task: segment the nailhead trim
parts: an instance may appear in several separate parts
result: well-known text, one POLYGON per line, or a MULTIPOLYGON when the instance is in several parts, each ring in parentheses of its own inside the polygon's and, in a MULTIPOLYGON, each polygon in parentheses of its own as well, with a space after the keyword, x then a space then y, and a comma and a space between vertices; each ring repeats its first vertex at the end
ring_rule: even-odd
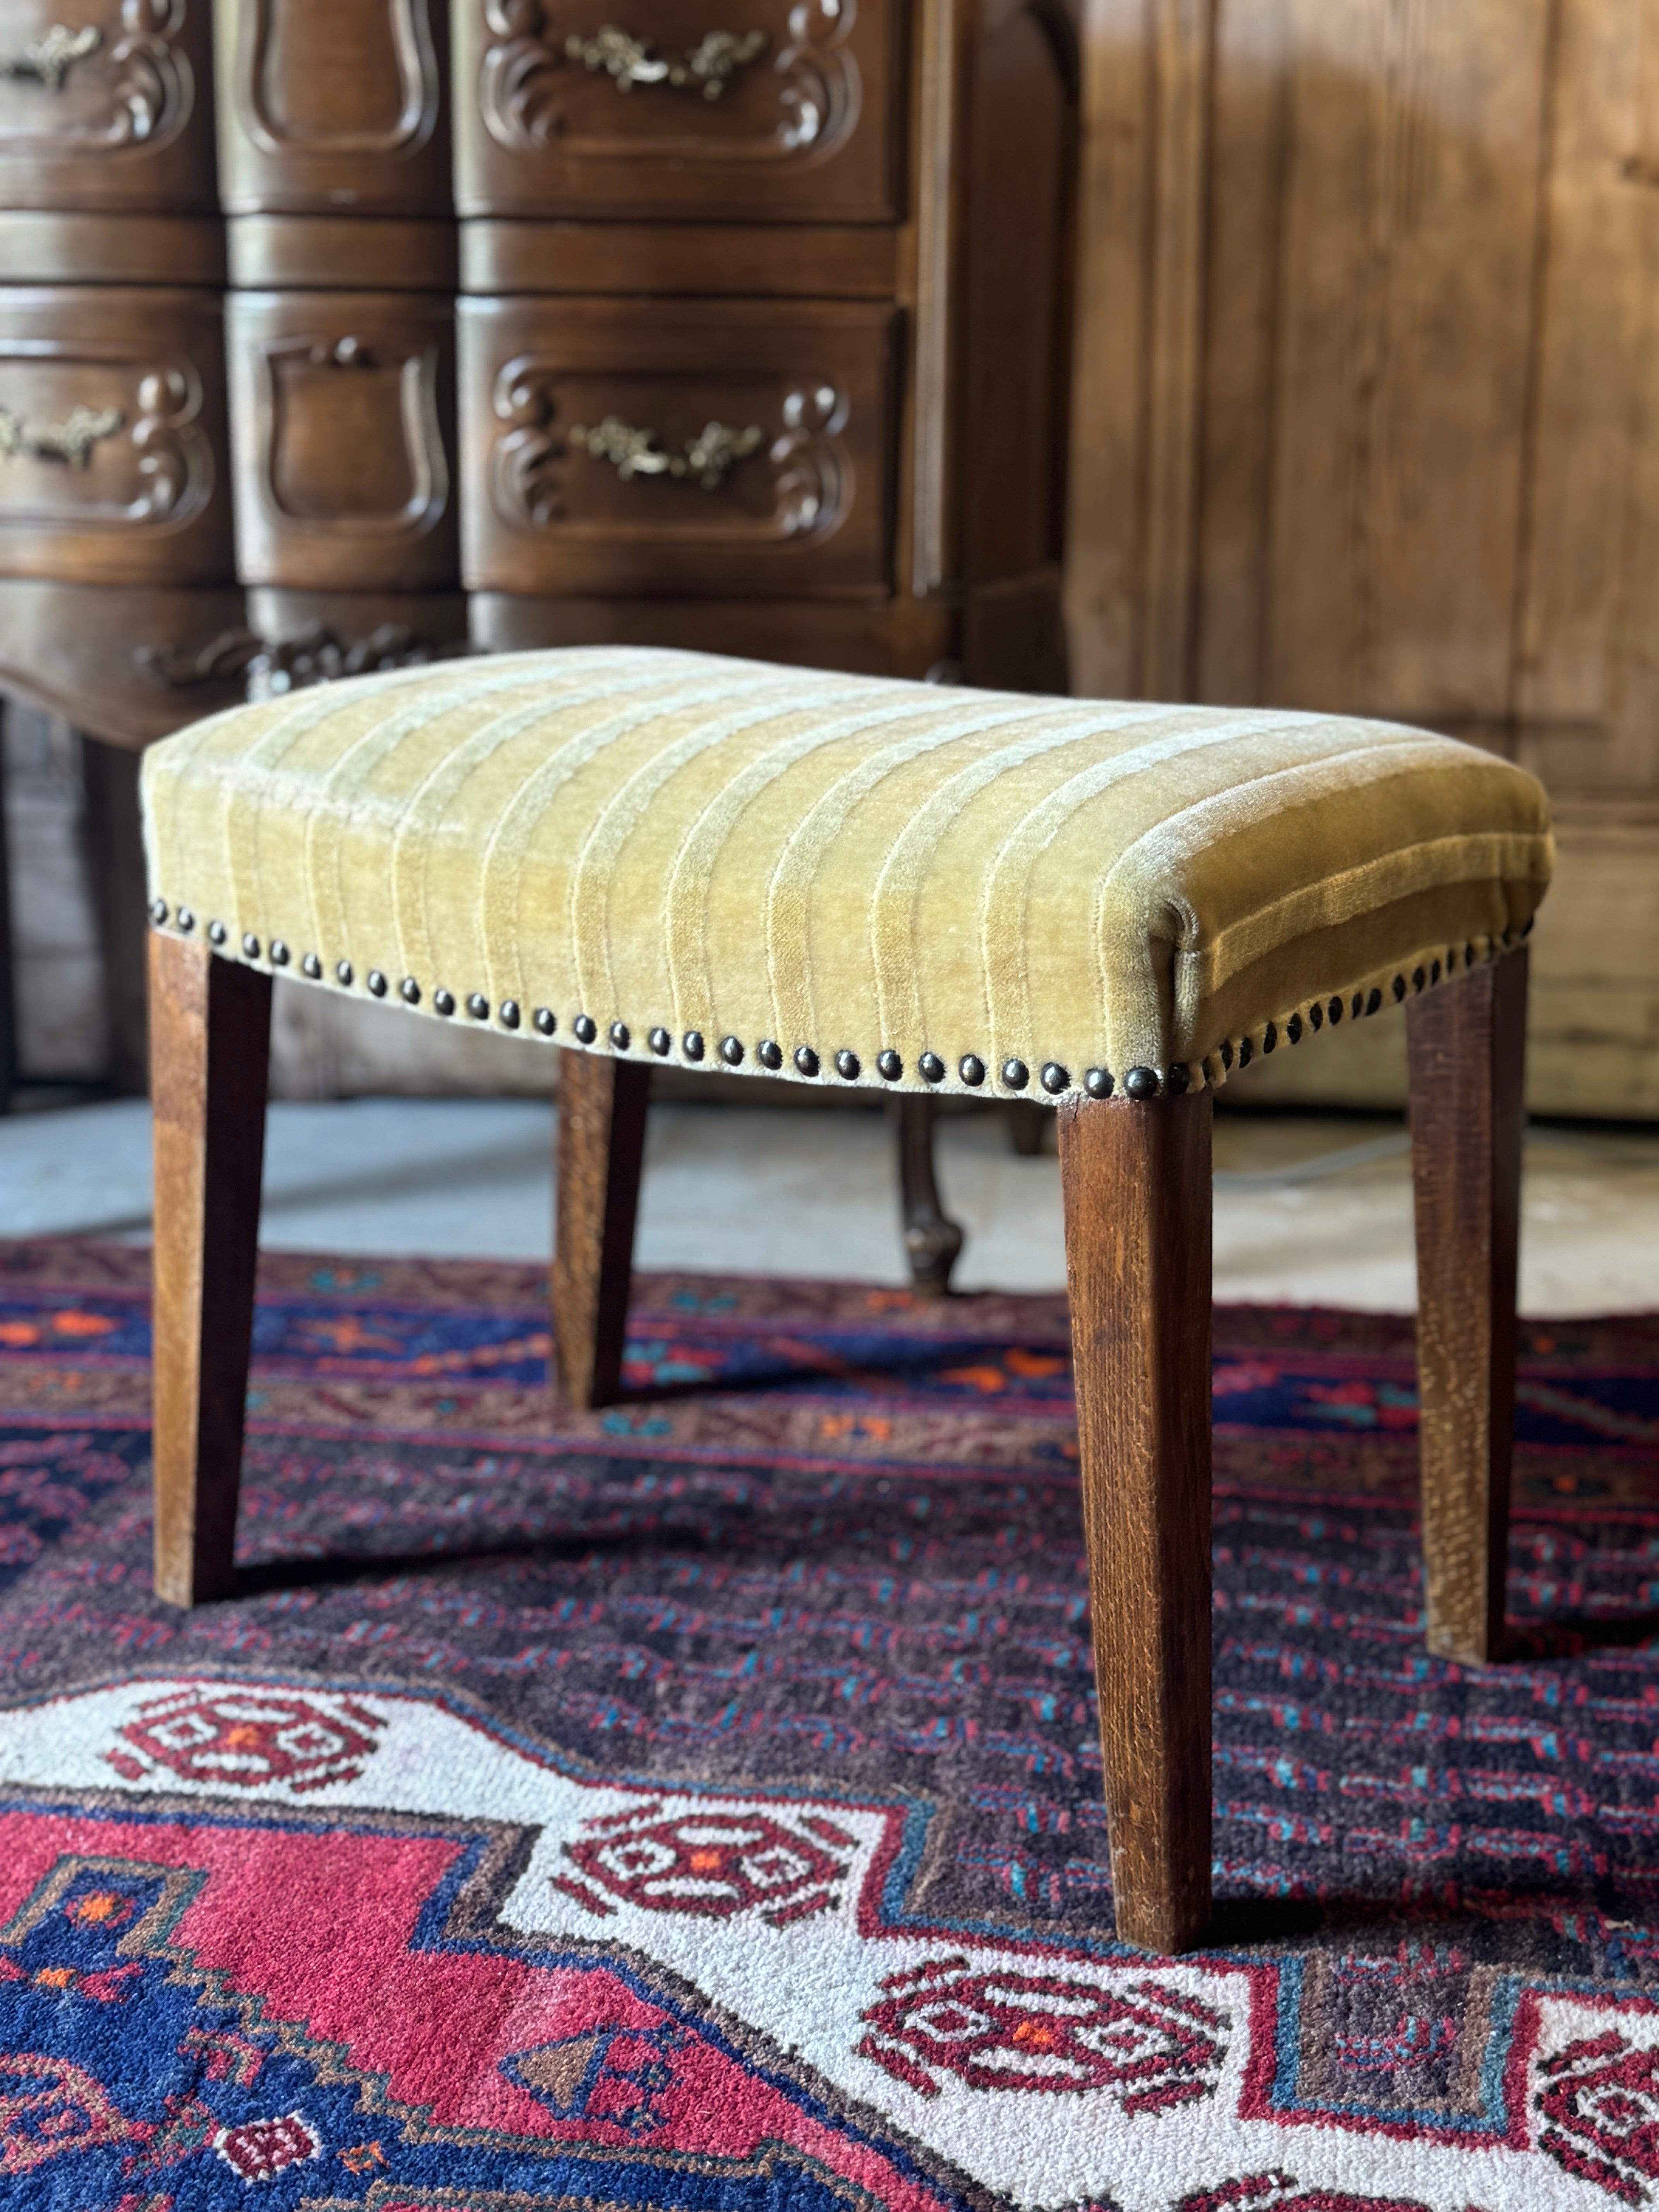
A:
MULTIPOLYGON (((1384 1003, 1385 985, 1373 984, 1306 1004, 1263 1024, 1258 1036, 1224 1040, 1200 1060, 1132 1068, 1120 1079, 1122 1093, 1132 1099, 1182 1095, 1196 1083, 1214 1086, 1236 1067, 1242 1071, 1283 1042, 1293 1047, 1308 1033, 1376 1013, 1384 1003)), ((1531 933, 1531 920, 1520 928, 1455 946, 1388 979, 1385 988, 1396 1004, 1458 974, 1511 951, 1531 933)), ((1073 1088, 1071 1073, 1062 1063, 1043 1062, 1038 1078, 1042 1091, 1056 1099, 1073 1088)), ((1091 1099, 1109 1099, 1120 1086, 1109 1070, 1089 1068, 1080 1087, 1091 1099)), ((898 1051, 887 1046, 875 1054, 874 1069, 887 1084, 902 1080, 906 1065, 898 1051)), ((944 1060, 930 1048, 919 1054, 915 1073, 929 1086, 945 1081, 949 1071, 944 1060)), ((957 1078, 970 1091, 985 1085, 987 1068, 979 1055, 969 1052, 957 1061, 957 1078)), ((756 1062, 769 1073, 781 1072, 785 1054, 775 1040, 764 1037, 753 1047, 756 1062)), ((1003 1063, 999 1075, 1005 1088, 1021 1092, 1031 1079, 1026 1062, 1012 1057, 1003 1063)), ((843 1046, 833 1057, 836 1072, 846 1082, 858 1082, 865 1072, 859 1053, 843 1046)), ((799 1045, 790 1054, 796 1073, 809 1081, 821 1073, 819 1054, 811 1045, 799 1045)), ((720 1044, 720 1059, 732 1069, 742 1066, 747 1050, 742 1039, 728 1034, 720 1044)), ((703 1060, 706 1047, 702 1032, 688 1030, 681 1042, 684 1057, 695 1065, 703 1060)), ((627 1023, 617 1018, 607 1028, 608 1042, 619 1053, 629 1050, 633 1035, 627 1023)), ((593 1045, 599 1033, 593 1018, 582 1013, 571 1024, 579 1043, 593 1045)), ((501 1027, 516 1031, 522 1018, 518 1002, 506 999, 495 1012, 501 1027)), ((668 1030, 658 1025, 647 1033, 651 1052, 665 1058, 673 1042, 668 1030)), ((535 1029, 545 1038, 555 1035, 558 1024, 552 1010, 540 1006, 532 1016, 535 1029)), ((432 1010, 444 1018, 455 1012, 456 999, 441 985, 433 992, 432 1010)), ((272 938, 266 954, 272 967, 286 968, 292 957, 284 939, 272 938)), ((411 975, 398 984, 399 997, 412 1007, 422 1003, 422 984, 411 975)), ((466 997, 466 1010, 477 1021, 489 1019, 491 1002, 482 992, 466 997)), ((390 988, 384 971, 371 968, 364 979, 370 994, 383 999, 390 988)), ((306 952, 299 964, 307 980, 322 981, 324 963, 315 952, 306 952)), ((241 937, 242 957, 255 962, 261 957, 261 939, 250 930, 241 937)), ((229 932, 216 918, 207 924, 207 937, 216 950, 227 945, 229 932)), ((342 987, 350 988, 355 972, 350 960, 339 959, 332 972, 342 987)), ((194 930, 196 916, 181 906, 173 918, 181 934, 194 930)), ((152 921, 163 927, 170 909, 159 896, 149 905, 152 921)))

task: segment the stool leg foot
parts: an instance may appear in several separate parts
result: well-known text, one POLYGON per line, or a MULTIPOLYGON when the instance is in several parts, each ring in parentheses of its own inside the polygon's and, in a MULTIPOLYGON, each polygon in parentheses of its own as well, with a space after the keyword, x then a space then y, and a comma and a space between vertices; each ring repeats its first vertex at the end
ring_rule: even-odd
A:
POLYGON ((942 1297, 949 1294, 951 1273, 963 1245, 963 1231, 943 1210, 936 1180, 934 1156, 934 1111, 932 1101, 923 1096, 895 1100, 903 1237, 914 1289, 921 1296, 942 1297))
POLYGON ((1211 1595, 1210 1522, 1211 1097, 1206 1091, 1151 1102, 1079 1102, 1060 1108, 1059 1133, 1085 1530, 1116 1925, 1120 1939, 1162 1954, 1177 1953, 1199 1942, 1209 1918, 1211 1868, 1211 1595))
POLYGON ((155 1595, 185 1607, 230 1590, 252 1317, 268 1066, 271 977, 213 956, 206 945, 153 933, 149 939, 150 1056, 155 1161, 153 1341, 155 1595))
POLYGON ((1523 950, 1437 988, 1407 1006, 1407 1031, 1419 1285, 1418 1352, 1426 1644, 1434 1655, 1477 1664, 1501 1656, 1504 1627, 1504 1578, 1513 1431, 1516 1283, 1528 957, 1523 950))
POLYGON ((556 1389, 562 1404, 582 1412, 612 1402, 619 1395, 635 1218, 650 1079, 648 1066, 572 1050, 562 1054, 560 1066, 556 1242, 551 1284, 556 1389))

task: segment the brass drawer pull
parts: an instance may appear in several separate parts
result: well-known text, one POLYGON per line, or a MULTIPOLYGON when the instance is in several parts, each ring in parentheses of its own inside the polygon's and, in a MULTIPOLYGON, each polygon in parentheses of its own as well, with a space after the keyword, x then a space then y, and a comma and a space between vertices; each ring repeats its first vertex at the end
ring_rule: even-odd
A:
POLYGON ((73 470, 85 470, 94 446, 122 429, 126 417, 118 407, 99 411, 77 404, 63 422, 31 433, 25 419, 0 405, 0 459, 27 458, 63 463, 73 470))
POLYGON ((578 451, 614 465, 622 478, 664 476, 695 479, 705 491, 717 489, 737 463, 753 454, 763 442, 763 431, 753 425, 740 430, 718 422, 711 422, 677 454, 665 450, 656 431, 631 425, 613 416, 606 416, 597 427, 574 426, 569 434, 570 445, 578 451))
POLYGON ((612 77, 620 93, 627 93, 635 85, 663 83, 673 88, 699 91, 706 100, 717 100, 738 70, 760 57, 769 43, 766 33, 754 29, 740 36, 723 30, 708 31, 681 62, 672 63, 653 53, 650 44, 618 26, 608 23, 590 37, 574 33, 566 40, 565 51, 568 59, 581 62, 590 72, 604 71, 612 77))
POLYGON ((102 44, 103 33, 98 26, 87 26, 74 31, 61 24, 52 24, 40 40, 15 56, 0 56, 0 79, 37 82, 56 93, 61 93, 71 67, 95 52, 102 44))

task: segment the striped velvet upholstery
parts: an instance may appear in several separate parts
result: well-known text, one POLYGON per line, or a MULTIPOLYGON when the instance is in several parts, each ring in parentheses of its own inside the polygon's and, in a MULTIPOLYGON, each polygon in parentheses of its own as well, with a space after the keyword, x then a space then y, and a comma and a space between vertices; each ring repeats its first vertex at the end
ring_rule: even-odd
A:
POLYGON ((430 1017, 499 1024, 585 1044, 808 1079, 945 1091, 1019 1085, 1054 1095, 1149 1069, 1174 1087, 1221 1079, 1248 1055, 1420 988, 1516 943, 1547 886, 1552 852, 1545 795, 1531 776, 1479 750, 1407 727, 1316 714, 1083 702, 982 693, 639 648, 592 647, 465 661, 357 679, 228 711, 150 750, 143 767, 150 884, 159 927, 210 931, 228 957, 271 963, 333 990, 379 990, 430 1017))

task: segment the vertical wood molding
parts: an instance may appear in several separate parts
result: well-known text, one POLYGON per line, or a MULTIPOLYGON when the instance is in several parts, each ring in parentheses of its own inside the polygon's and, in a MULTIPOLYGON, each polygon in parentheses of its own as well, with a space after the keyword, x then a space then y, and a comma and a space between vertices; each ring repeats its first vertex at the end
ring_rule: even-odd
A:
POLYGON ((1190 690, 1202 380, 1214 0, 1091 0, 1085 12, 1078 301, 1071 479, 1069 617, 1077 689, 1085 693, 1181 697, 1190 690))

